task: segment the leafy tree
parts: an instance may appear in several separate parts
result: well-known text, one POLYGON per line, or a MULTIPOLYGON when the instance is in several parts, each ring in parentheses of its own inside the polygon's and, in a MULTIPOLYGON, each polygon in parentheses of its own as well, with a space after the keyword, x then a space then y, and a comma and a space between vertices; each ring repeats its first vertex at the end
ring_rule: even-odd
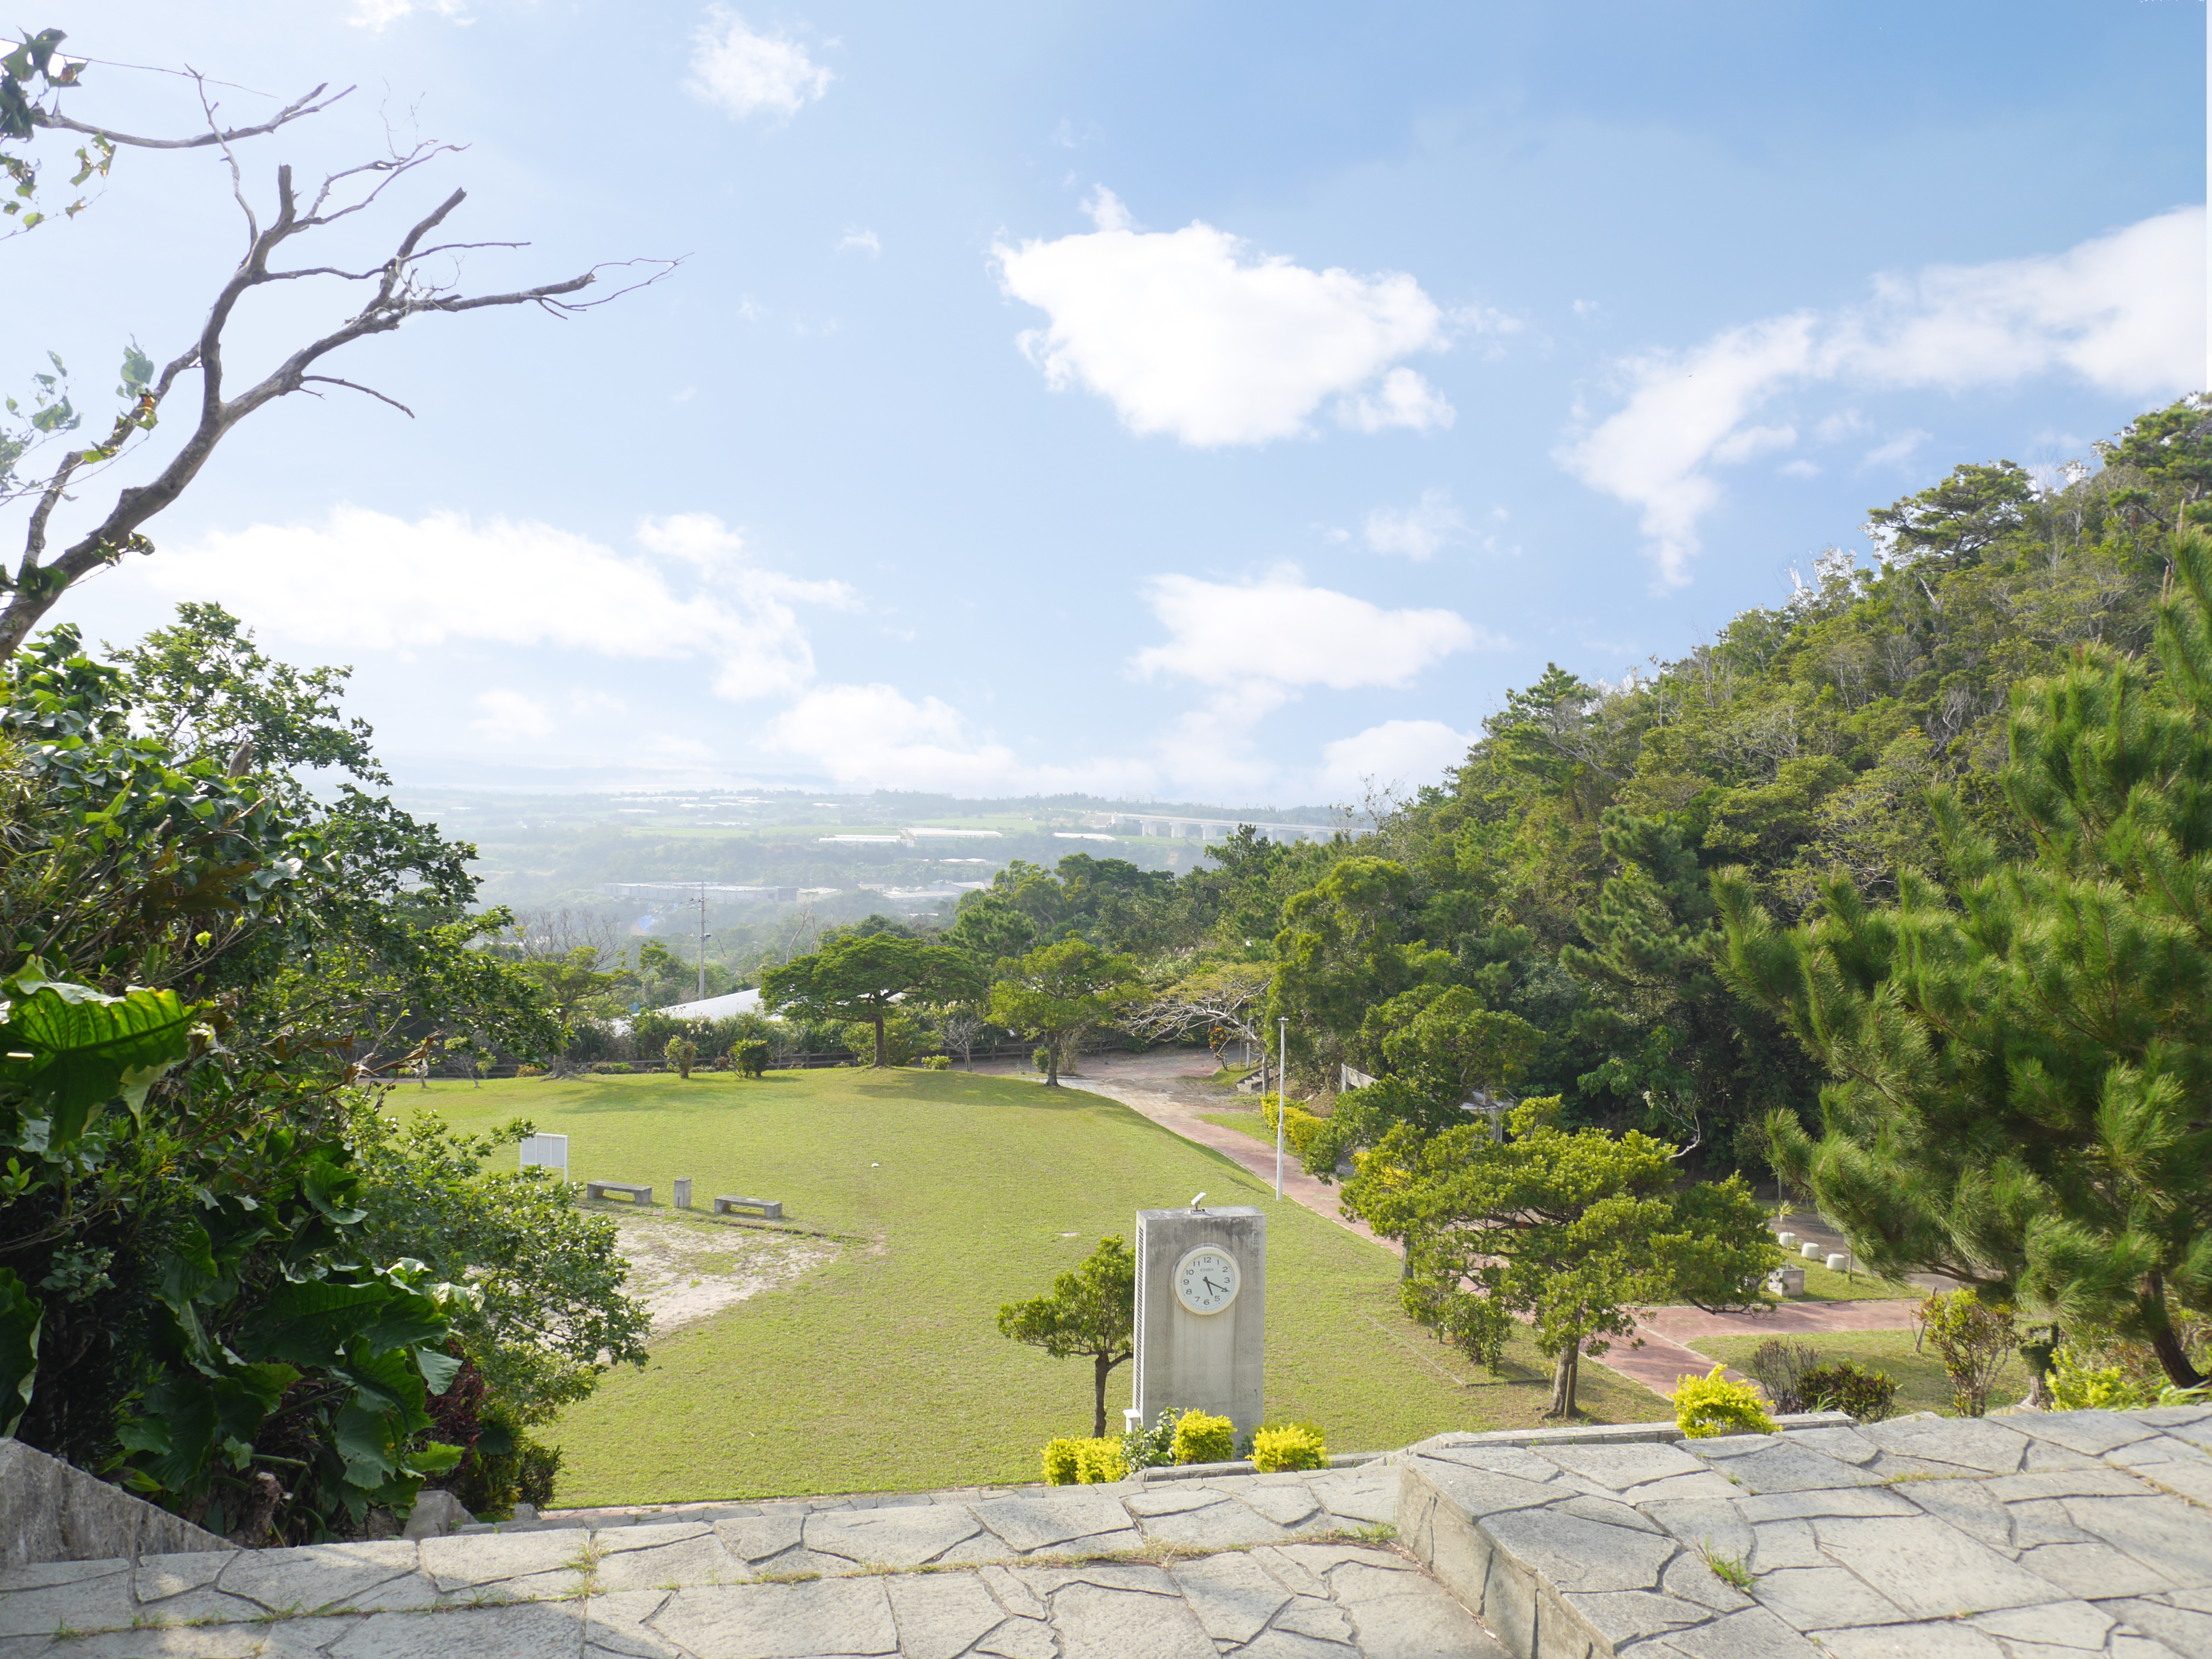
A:
POLYGON ((1513 1012, 1486 1008, 1468 988, 1428 986, 1405 992, 1373 1009, 1363 1024, 1363 1045, 1387 1071, 1375 1083, 1345 1091, 1307 1140, 1304 1160, 1308 1172, 1330 1180, 1346 1154, 1374 1146, 1401 1123, 1424 1135, 1435 1134, 1467 1122, 1465 1108, 1477 1093, 1496 1106, 1501 1091, 1513 1084, 1539 1048, 1542 1033, 1513 1012))
POLYGON ((2027 507, 2036 492, 2033 477, 2014 462, 2001 461, 1991 464, 1960 464, 1946 480, 1889 507, 1869 512, 1869 534, 1887 547, 1892 557, 1908 563, 1931 554, 1950 556, 1967 563, 2025 522, 2027 507))
POLYGON ((763 1000, 769 1008, 808 1019, 866 1024, 873 1031, 875 1066, 889 1066, 884 1020, 902 999, 940 1000, 973 994, 977 980, 968 956, 957 949, 887 933, 831 938, 816 952, 766 971, 761 979, 763 1000))
MULTIPOLYGON (((0 690, 0 939, 16 961, 0 1090, 0 1253, 11 1279, 0 1291, 0 1368, 23 1408, 16 1435, 250 1542, 355 1532, 372 1504, 405 1510, 422 1480, 450 1468, 458 1450, 431 1436, 428 1403, 454 1376, 450 1321, 477 1291, 363 1249, 359 1174, 345 1131, 346 1085, 413 1065, 445 1023, 463 1024, 514 1051, 535 1051, 556 1034, 525 981, 470 944, 500 916, 459 921, 474 893, 466 846, 446 842, 383 801, 349 787, 319 800, 287 775, 258 773, 240 749, 282 750, 322 716, 276 698, 266 728, 247 720, 230 755, 177 753, 172 700, 193 695, 189 677, 133 684, 125 672, 78 654, 74 632, 59 629, 9 661, 0 690)), ((209 677, 301 685, 233 657, 210 665, 209 677)))
POLYGON ((1540 1350, 1556 1362, 1549 1416, 1573 1415, 1580 1354, 1603 1354, 1613 1340, 1632 1334, 1636 1305, 1685 1299, 1708 1307, 1756 1301, 1754 1288, 1781 1260, 1759 1207, 1739 1177, 1676 1194, 1672 1147, 1634 1132, 1618 1138, 1595 1128, 1571 1132, 1558 1126, 1558 1098, 1524 1101, 1512 1114, 1510 1139, 1493 1144, 1486 1125, 1465 1124, 1425 1137, 1411 1123, 1394 1127, 1346 1185, 1343 1208, 1406 1247, 1410 1267, 1402 1293, 1407 1311, 1494 1371, 1518 1320, 1528 1320, 1540 1350))
POLYGON ((1094 1370, 1094 1438, 1106 1435, 1106 1391, 1110 1371, 1133 1357, 1135 1257, 1121 1237, 1109 1235, 1076 1269, 1058 1275, 1049 1295, 1002 1306, 998 1317, 999 1330, 1010 1339, 1041 1348, 1052 1358, 1085 1357, 1092 1359, 1094 1370))
POLYGON ((2139 661, 2094 646, 2080 648, 2062 674, 2014 693, 2002 787, 2033 853, 2008 860, 1948 791, 1932 799, 1945 878, 1906 872, 1895 906, 1870 907, 1846 879, 1832 881, 1813 920, 1790 931, 1775 927, 1736 872, 1717 878, 1733 983, 1782 1014, 1836 1080, 1821 1091, 1822 1136, 1816 1141, 1783 1114, 1770 1121, 1778 1168, 1809 1187, 1869 1267, 1892 1276, 1934 1267, 1966 1281, 1994 1302, 2025 1296, 2069 1322, 2111 1328, 2148 1345, 2179 1387, 2203 1381, 2176 1331, 2176 1309, 2212 1312, 2212 1127, 2200 1107, 2212 1080, 2212 538, 2189 530, 2170 547, 2180 591, 2160 607, 2157 643, 2162 684, 2139 661))
POLYGON ((694 1042, 681 1036, 669 1038, 664 1048, 664 1056, 666 1063, 677 1070, 682 1080, 689 1081, 691 1069, 698 1057, 698 1047, 694 1042))
POLYGON ((488 1170, 487 1162, 533 1132, 525 1121, 477 1134, 453 1131, 436 1113, 418 1113, 403 1127, 372 1101, 353 1108, 348 1127, 358 1177, 359 1244, 375 1260, 418 1260, 435 1279, 468 1284, 476 1294, 451 1317, 453 1334, 489 1394, 519 1426, 542 1425, 589 1395, 603 1373, 617 1365, 644 1366, 649 1320, 645 1306, 631 1296, 614 1222, 577 1208, 573 1189, 542 1168, 488 1170))
POLYGON ((1060 1066, 1085 1031, 1112 1022, 1120 1009, 1143 994, 1135 964, 1128 957, 1106 952, 1080 939, 1071 939, 1033 951, 1017 961, 1001 963, 1000 977, 991 989, 990 1007, 993 1019, 1046 1040, 1047 1086, 1058 1087, 1060 1066))
POLYGON ((1267 1027, 1286 1015, 1292 1022, 1291 1039, 1305 1058, 1328 1066, 1352 1057, 1369 1010, 1417 985, 1447 975, 1454 965, 1449 953, 1425 945, 1413 912, 1413 877, 1396 860, 1351 855, 1333 865, 1315 887, 1290 899, 1283 909, 1284 926, 1275 940, 1277 963, 1266 1015, 1267 1027))

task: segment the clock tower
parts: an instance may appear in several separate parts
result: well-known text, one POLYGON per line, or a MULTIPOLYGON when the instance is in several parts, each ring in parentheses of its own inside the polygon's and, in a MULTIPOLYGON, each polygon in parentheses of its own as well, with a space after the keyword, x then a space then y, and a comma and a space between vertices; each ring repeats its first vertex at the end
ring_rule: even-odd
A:
POLYGON ((1133 1410, 1146 1426, 1165 1408, 1194 1408, 1231 1419, 1240 1438, 1259 1425, 1264 1416, 1266 1218, 1260 1209, 1240 1206, 1144 1211, 1137 1212, 1137 1276, 1133 1410))

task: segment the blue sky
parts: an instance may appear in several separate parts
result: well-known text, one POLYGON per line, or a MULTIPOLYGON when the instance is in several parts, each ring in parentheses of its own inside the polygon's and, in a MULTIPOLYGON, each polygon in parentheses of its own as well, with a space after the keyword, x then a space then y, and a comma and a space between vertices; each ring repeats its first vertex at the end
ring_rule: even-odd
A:
MULTIPOLYGON (((329 258, 374 262, 406 212, 466 186, 453 229, 532 246, 468 254, 464 287, 501 289, 631 256, 686 256, 665 282, 569 321, 520 311, 417 320, 331 367, 410 404, 414 420, 353 393, 285 400, 234 432, 184 501, 149 527, 160 550, 74 594, 57 614, 98 639, 134 636, 181 598, 220 600, 292 659, 353 664, 356 702, 406 782, 757 784, 1103 793, 1289 805, 1435 781, 1505 694, 1553 661, 1607 678, 1778 599, 1824 545, 1859 549, 1864 514, 1970 459, 2050 466, 2204 380, 2205 10, 2184 0, 1987 4, 1194 5, 556 4, 549 0, 234 0, 221 8, 114 3, 71 29, 94 65, 69 106, 82 118, 180 131, 194 119, 186 82, 107 63, 200 67, 236 120, 325 79, 360 89, 325 116, 239 149, 248 197, 266 204, 279 160, 315 177, 415 135, 466 144, 331 234, 329 258)), ((8 243, 10 385, 57 349, 97 392, 128 336, 162 359, 187 341, 242 240, 219 158, 126 153, 92 212, 8 243)), ((334 283, 258 296, 233 333, 241 370, 342 313, 334 283)))

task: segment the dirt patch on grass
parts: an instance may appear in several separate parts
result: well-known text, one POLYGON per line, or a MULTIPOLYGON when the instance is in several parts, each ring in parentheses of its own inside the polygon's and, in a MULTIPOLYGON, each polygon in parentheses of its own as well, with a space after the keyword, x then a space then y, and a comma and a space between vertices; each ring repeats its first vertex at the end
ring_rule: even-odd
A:
POLYGON ((792 1281, 813 1268, 834 1260, 842 1247, 832 1239, 706 1223, 618 1216, 619 1250, 630 1268, 630 1292, 645 1302, 651 1318, 651 1336, 655 1340, 710 1318, 757 1294, 792 1281))

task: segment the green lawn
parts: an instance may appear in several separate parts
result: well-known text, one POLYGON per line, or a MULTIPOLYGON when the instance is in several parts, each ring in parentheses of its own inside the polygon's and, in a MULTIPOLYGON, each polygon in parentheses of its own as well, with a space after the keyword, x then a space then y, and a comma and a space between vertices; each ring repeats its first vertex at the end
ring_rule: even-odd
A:
MULTIPOLYGON (((1950 1386, 1942 1366, 1932 1352, 1915 1352, 1913 1332, 1907 1330, 1801 1334, 1786 1339, 1814 1348, 1825 1364, 1850 1359, 1887 1373, 1899 1384, 1894 1410, 1897 1415, 1923 1410, 1954 1415, 1950 1386)), ((1741 1369, 1765 1337, 1748 1335, 1698 1340, 1692 1346, 1716 1360, 1741 1369)), ((2026 1372, 2015 1356, 2001 1375, 1989 1402, 1991 1409, 2015 1403, 2027 1394, 2026 1372)))
POLYGON ((1784 1264, 1790 1267, 1802 1267, 1805 1273, 1805 1294, 1790 1300, 1827 1301, 1900 1299, 1922 1300, 1928 1292, 1913 1286, 1876 1279, 1863 1270, 1849 1275, 1830 1270, 1820 1263, 1793 1255, 1784 1264))
MULTIPOLYGON (((1277 1205, 1256 1177, 1100 1096, 953 1072, 822 1070, 746 1083, 721 1074, 441 1084, 395 1094, 393 1105, 430 1104, 471 1128, 526 1115, 538 1129, 570 1135, 570 1176, 650 1182, 665 1205, 675 1176, 691 1176, 698 1204, 725 1191, 781 1199, 788 1223, 849 1240, 836 1261, 665 1340, 644 1372, 620 1370, 555 1429, 567 1457, 560 1501, 569 1504, 664 1501, 1036 1480, 1037 1449, 1054 1434, 1089 1431, 1091 1389, 1087 1362, 1056 1362, 998 1335, 994 1316, 1003 1302, 1040 1293, 1109 1231, 1132 1237, 1136 1208, 1178 1206, 1203 1188, 1211 1204, 1263 1204, 1269 1212, 1268 1413, 1320 1424, 1335 1450, 1385 1449, 1440 1431, 1532 1425, 1548 1399, 1548 1367, 1525 1341, 1509 1350, 1507 1376, 1492 1379, 1399 1312, 1395 1258, 1297 1204, 1277 1205)), ((1595 1367, 1585 1368, 1580 1400, 1594 1420, 1647 1420, 1667 1414, 1666 1402, 1595 1367)), ((1115 1425, 1129 1390, 1126 1365, 1110 1383, 1115 1425)))

